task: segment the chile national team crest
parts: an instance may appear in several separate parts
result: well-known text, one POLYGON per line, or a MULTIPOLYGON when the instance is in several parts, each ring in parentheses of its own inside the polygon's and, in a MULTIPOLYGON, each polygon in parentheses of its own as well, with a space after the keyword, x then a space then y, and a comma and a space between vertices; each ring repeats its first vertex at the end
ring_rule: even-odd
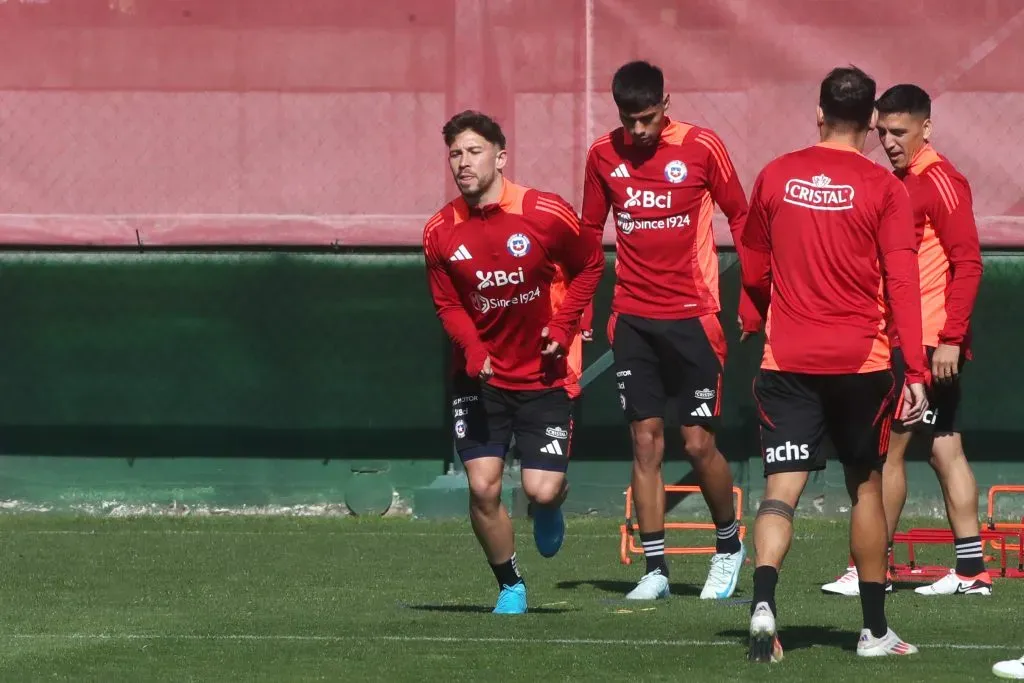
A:
POLYGON ((523 257, 529 252, 531 245, 529 238, 524 233, 515 233, 509 237, 506 243, 507 251, 514 257, 519 258, 523 257))
POLYGON ((681 183, 687 176, 687 167, 681 160, 673 160, 666 165, 664 169, 664 176, 666 180, 672 183, 681 183))

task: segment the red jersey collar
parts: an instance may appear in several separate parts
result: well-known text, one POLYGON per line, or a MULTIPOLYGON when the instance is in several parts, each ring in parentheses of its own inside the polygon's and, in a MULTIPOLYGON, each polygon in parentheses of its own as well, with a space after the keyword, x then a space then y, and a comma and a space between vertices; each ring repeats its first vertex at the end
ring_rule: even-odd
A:
POLYGON ((456 207, 458 212, 469 216, 490 216, 500 211, 508 212, 515 204, 519 193, 516 192, 517 187, 503 176, 499 179, 502 184, 502 191, 498 201, 484 205, 470 206, 466 203, 464 198, 460 196, 456 201, 456 207))
MULTIPOLYGON (((667 138, 673 137, 680 124, 677 123, 668 116, 664 117, 665 124, 659 135, 658 145, 664 144, 667 138)), ((624 127, 623 128, 625 142, 631 146, 634 146, 633 137, 630 132, 624 127)))
POLYGON ((862 155, 861 151, 852 146, 840 143, 825 141, 821 141, 813 146, 841 151, 850 152, 855 154, 862 155))
POLYGON ((925 169, 941 159, 931 144, 926 142, 915 154, 911 159, 907 167, 907 171, 916 175, 924 171, 925 169))

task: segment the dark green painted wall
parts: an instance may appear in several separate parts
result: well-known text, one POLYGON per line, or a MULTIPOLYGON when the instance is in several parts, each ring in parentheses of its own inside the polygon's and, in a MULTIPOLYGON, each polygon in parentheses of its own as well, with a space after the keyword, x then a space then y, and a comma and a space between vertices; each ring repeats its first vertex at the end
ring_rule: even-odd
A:
MULTIPOLYGON (((234 491, 231 500, 289 498, 289 491, 331 490, 358 475, 351 468, 392 469, 406 488, 428 484, 452 458, 443 379, 445 340, 430 305, 419 254, 179 253, 36 253, 0 252, 0 454, 0 470, 24 483, 32 471, 40 474, 35 490, 53 489, 70 476, 66 459, 24 458, 28 455, 125 458, 100 468, 126 491, 147 482, 166 498, 173 470, 185 498, 206 480, 234 491), (130 467, 133 459, 189 456, 172 467, 147 465, 124 477, 112 476, 113 468, 130 467), (279 461, 258 463, 248 458, 311 459, 330 462, 315 474, 304 464, 299 476, 279 461)), ((972 461, 991 464, 996 477, 1024 481, 1018 445, 1024 434, 1019 388, 1024 385, 1024 365, 1017 359, 1018 340, 1024 336, 1024 253, 987 253, 986 272, 975 315, 977 357, 966 373, 965 441, 972 461)), ((758 486, 757 433, 749 387, 760 357, 760 339, 739 345, 733 319, 739 284, 734 254, 721 255, 725 327, 730 341, 721 448, 735 465, 740 484, 758 486)), ((575 473, 593 472, 610 497, 620 496, 628 475, 629 444, 611 374, 604 374, 588 387, 580 411, 575 473)), ((611 257, 598 301, 598 339, 585 350, 588 365, 607 351, 604 324, 612 282, 611 257)), ((670 470, 684 480, 689 468, 681 463, 670 470)), ((678 459, 678 437, 670 441, 670 459, 678 459)))

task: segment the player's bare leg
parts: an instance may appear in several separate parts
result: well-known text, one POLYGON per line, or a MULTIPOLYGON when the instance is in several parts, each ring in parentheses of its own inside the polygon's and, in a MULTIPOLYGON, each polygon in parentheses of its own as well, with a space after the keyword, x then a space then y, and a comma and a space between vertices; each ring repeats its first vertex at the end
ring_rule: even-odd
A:
POLYGON ((568 486, 565 472, 530 468, 523 468, 522 473, 522 483, 524 492, 530 502, 531 512, 534 523, 534 539, 540 554, 545 557, 552 557, 558 552, 564 539, 565 527, 564 519, 560 508, 568 493, 568 486))
POLYGON ((664 598, 669 596, 668 569, 664 554, 664 532, 665 502, 662 466, 664 451, 664 423, 662 418, 649 418, 632 422, 630 426, 633 445, 632 491, 640 535, 644 550, 647 568, 644 576, 636 588, 627 595, 627 599, 639 599, 646 600, 664 598))
POLYGON ((890 438, 886 461, 883 467, 882 478, 882 491, 887 527, 887 537, 890 544, 897 530, 900 518, 907 499, 907 483, 905 455, 913 436, 913 431, 893 429, 890 434, 890 438))
POLYGON ((978 518, 978 490, 973 472, 963 450, 960 433, 944 433, 934 436, 930 464, 936 473, 942 489, 948 519, 954 535, 956 554, 956 567, 947 575, 934 584, 917 588, 915 592, 922 595, 945 595, 958 594, 991 595, 992 581, 985 567, 980 536, 980 526, 978 518))
POLYGON ((887 568, 886 554, 888 542, 887 537, 887 524, 882 497, 882 476, 880 472, 861 467, 850 467, 845 468, 847 490, 852 503, 850 534, 850 550, 862 582, 884 586, 887 568))
POLYGON ((681 430, 685 452, 693 466, 703 496, 716 523, 734 520, 735 514, 733 495, 733 476, 728 463, 724 456, 717 448, 714 433, 704 426, 683 426, 681 430))
POLYGON ((526 600, 525 587, 516 562, 513 526, 507 510, 501 500, 501 483, 505 460, 500 457, 480 457, 465 461, 470 493, 470 519, 473 530, 485 553, 499 586, 499 597, 495 613, 522 613, 526 611, 526 600))
MULTIPOLYGON (((886 462, 883 467, 882 478, 882 495, 888 534, 887 538, 890 548, 907 498, 907 488, 905 455, 913 436, 913 431, 898 428, 891 430, 886 462)), ((860 579, 857 568, 851 564, 840 578, 822 586, 822 591, 833 594, 854 597, 859 595, 859 583, 860 579)), ((892 583, 887 573, 886 589, 887 593, 892 591, 892 583)))
POLYGON ((556 508, 561 506, 568 492, 568 487, 565 473, 538 469, 522 469, 522 476, 523 492, 534 506, 556 508))
POLYGON ((701 599, 727 599, 733 594, 745 556, 745 551, 739 538, 733 495, 733 475, 724 455, 717 449, 714 432, 704 426, 682 426, 681 431, 685 451, 692 465, 702 493, 716 527, 716 551, 711 560, 711 567, 701 594, 701 599))
POLYGON ((888 625, 885 614, 885 595, 888 549, 887 523, 884 510, 881 473, 867 466, 845 466, 846 487, 852 503, 850 534, 850 551, 859 575, 859 584, 863 618, 863 627, 858 644, 857 655, 871 657, 894 655, 907 655, 917 653, 917 648, 901 640, 888 625))
POLYGON ((662 465, 664 453, 664 424, 662 418, 650 418, 632 423, 631 428, 633 451, 632 485, 639 529, 643 533, 663 531, 664 526, 665 504, 662 465))
POLYGON ((751 613, 749 658, 753 661, 765 663, 780 661, 784 654, 777 634, 775 592, 779 571, 790 548, 793 534, 793 515, 809 476, 808 472, 781 472, 767 476, 765 493, 757 513, 754 532, 755 542, 755 565, 751 613))

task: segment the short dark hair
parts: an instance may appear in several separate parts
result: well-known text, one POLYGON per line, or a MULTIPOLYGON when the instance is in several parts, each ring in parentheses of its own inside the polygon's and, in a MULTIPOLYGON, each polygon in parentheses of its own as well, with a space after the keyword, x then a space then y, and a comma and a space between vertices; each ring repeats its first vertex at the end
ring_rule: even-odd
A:
POLYGON ((661 69, 645 61, 633 61, 624 65, 617 70, 612 80, 612 93, 614 101, 619 109, 627 113, 637 113, 662 103, 664 99, 664 77, 661 69))
POLYGON ((906 113, 923 118, 931 118, 931 98, 925 90, 915 84, 899 84, 889 88, 881 95, 876 103, 876 108, 880 114, 906 113))
POLYGON ((858 130, 865 130, 870 127, 871 119, 875 104, 876 83, 866 73, 854 66, 834 68, 821 83, 819 101, 826 123, 833 126, 843 126, 852 127, 858 130))
POLYGON ((506 149, 506 138, 499 124, 491 117, 481 112, 472 110, 466 110, 457 114, 447 121, 442 130, 442 134, 446 145, 450 146, 456 137, 467 130, 471 130, 489 142, 496 145, 501 149, 506 149))

